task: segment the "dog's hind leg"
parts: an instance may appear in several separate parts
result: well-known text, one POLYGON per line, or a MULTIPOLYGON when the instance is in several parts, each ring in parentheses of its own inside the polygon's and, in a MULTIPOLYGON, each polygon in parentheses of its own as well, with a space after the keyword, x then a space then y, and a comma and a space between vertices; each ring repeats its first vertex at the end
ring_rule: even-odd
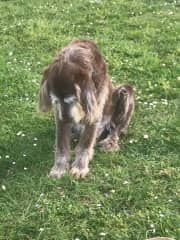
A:
POLYGON ((132 114, 134 110, 134 97, 133 88, 129 85, 127 84, 123 84, 116 88, 115 87, 112 97, 112 114, 109 126, 109 132, 104 140, 100 141, 98 145, 99 145, 102 150, 107 151, 115 151, 119 149, 118 141, 120 136, 121 136, 127 133, 127 131, 132 114))
POLYGON ((55 160, 54 165, 51 170, 50 172, 50 176, 52 177, 59 178, 64 175, 64 174, 68 168, 68 163, 70 156, 70 138, 71 124, 68 122, 62 119, 61 118, 60 113, 60 109, 58 109, 58 105, 57 105, 55 110, 56 128, 56 141, 55 160))

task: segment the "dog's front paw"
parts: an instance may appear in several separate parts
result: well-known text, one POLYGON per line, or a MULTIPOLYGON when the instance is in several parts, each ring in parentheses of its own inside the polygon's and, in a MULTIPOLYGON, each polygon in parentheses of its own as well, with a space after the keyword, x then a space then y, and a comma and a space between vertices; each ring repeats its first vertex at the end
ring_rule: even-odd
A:
POLYGON ((49 174, 50 177, 53 178, 61 178, 66 172, 66 168, 65 167, 61 167, 53 166, 49 174))
POLYGON ((72 165, 71 172, 70 170, 71 175, 78 179, 81 178, 85 178, 87 176, 89 172, 89 168, 87 167, 80 167, 78 163, 77 165, 75 161, 72 165))
POLYGON ((113 152, 114 151, 118 151, 120 148, 118 144, 118 141, 111 138, 106 138, 108 139, 103 140, 98 143, 98 145, 100 149, 100 150, 105 151, 113 152))

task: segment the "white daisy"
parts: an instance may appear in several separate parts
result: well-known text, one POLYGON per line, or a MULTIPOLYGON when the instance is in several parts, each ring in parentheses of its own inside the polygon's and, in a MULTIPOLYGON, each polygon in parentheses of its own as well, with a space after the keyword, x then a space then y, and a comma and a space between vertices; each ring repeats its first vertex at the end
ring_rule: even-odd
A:
POLYGON ((100 236, 106 236, 107 233, 103 232, 102 233, 101 231, 100 236))
POLYGON ((144 134, 144 139, 148 139, 150 137, 146 134, 144 134))
POLYGON ((6 186, 4 185, 1 186, 1 187, 4 192, 6 190, 6 186))
POLYGON ((124 181, 123 184, 126 185, 130 183, 128 181, 124 181))

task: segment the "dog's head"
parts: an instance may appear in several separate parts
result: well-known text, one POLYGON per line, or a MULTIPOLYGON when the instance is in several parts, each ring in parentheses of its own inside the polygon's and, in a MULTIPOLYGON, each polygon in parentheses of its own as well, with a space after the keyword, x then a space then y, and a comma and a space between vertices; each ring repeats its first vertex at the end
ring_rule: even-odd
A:
POLYGON ((68 88, 67 83, 63 84, 59 81, 57 79, 58 73, 50 66, 49 68, 45 69, 43 73, 43 77, 40 85, 39 100, 39 110, 42 112, 46 112, 50 111, 52 104, 56 106, 55 107, 58 112, 59 118, 60 120, 64 119, 72 121, 77 122, 84 118, 85 114, 81 103, 81 91, 80 87, 76 84, 74 84, 74 89, 70 88, 71 87, 68 88), (68 89, 68 91, 64 91, 64 90, 68 89))

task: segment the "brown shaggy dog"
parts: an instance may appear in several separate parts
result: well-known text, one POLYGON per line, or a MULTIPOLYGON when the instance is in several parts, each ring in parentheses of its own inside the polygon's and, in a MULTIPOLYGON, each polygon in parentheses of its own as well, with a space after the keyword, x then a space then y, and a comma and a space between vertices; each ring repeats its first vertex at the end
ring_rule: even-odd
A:
POLYGON ((113 88, 111 80, 107 72, 107 67, 105 61, 94 42, 87 40, 77 40, 72 42, 60 51, 57 56, 44 72, 40 88, 39 107, 40 111, 45 112, 49 111, 53 102, 55 108, 56 130, 56 145, 55 162, 53 167, 50 172, 50 176, 59 178, 65 173, 69 166, 70 152, 70 138, 73 126, 80 131, 80 138, 76 150, 75 160, 72 164, 71 170, 71 174, 77 178, 83 178, 88 174, 89 170, 88 165, 93 156, 93 152, 94 146, 97 140, 101 149, 110 151, 119 150, 118 141, 120 136, 127 132, 129 122, 134 109, 134 100, 132 87, 126 84, 121 85, 117 88, 113 88))

